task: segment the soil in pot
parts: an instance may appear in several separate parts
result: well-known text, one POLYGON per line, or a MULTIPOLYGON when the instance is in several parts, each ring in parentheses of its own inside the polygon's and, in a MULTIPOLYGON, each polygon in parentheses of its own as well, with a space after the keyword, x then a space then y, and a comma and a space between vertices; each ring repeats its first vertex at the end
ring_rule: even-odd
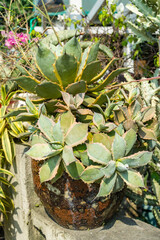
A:
POLYGON ((62 177, 52 184, 50 181, 41 184, 39 176, 39 169, 41 165, 40 161, 32 160, 32 165, 33 181, 35 186, 35 190, 46 210, 49 215, 60 225, 66 228, 72 229, 83 230, 96 228, 101 226, 105 222, 107 221, 114 215, 121 203, 124 195, 124 190, 113 194, 111 194, 109 198, 101 198, 93 200, 97 194, 99 189, 99 184, 96 183, 92 184, 86 184, 80 180, 73 180, 67 173, 63 173, 62 177))

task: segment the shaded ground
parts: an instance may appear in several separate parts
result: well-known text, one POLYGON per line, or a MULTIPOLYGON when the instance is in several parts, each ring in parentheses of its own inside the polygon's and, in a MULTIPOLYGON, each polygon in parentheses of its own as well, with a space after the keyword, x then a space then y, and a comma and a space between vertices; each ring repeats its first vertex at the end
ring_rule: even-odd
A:
POLYGON ((2 227, 0 227, 0 240, 5 240, 4 236, 4 232, 2 227))

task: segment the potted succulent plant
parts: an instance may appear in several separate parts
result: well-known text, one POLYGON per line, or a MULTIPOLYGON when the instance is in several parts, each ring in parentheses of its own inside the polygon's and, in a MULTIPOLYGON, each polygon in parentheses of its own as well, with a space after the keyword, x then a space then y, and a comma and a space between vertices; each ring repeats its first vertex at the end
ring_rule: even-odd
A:
POLYGON ((99 42, 89 45, 83 52, 79 41, 74 37, 63 46, 56 47, 50 43, 50 49, 42 44, 39 45, 36 56, 36 63, 38 70, 33 76, 27 69, 24 70, 25 74, 13 80, 17 82, 19 86, 28 91, 36 94, 42 98, 37 101, 42 103, 38 109, 28 97, 26 101, 27 109, 27 113, 22 112, 17 116, 17 120, 32 121, 34 125, 30 139, 31 147, 26 154, 32 158, 32 167, 35 189, 50 216, 62 226, 72 229, 85 229, 98 227, 107 219, 111 218, 119 206, 123 198, 125 189, 127 185, 132 188, 144 187, 143 179, 140 173, 139 169, 150 161, 153 153, 140 148, 139 131, 139 127, 135 127, 135 120, 131 121, 129 114, 134 115, 137 109, 142 112, 144 123, 147 121, 147 111, 143 112, 140 105, 133 106, 137 103, 138 95, 136 91, 132 91, 129 96, 127 104, 121 95, 114 95, 116 90, 107 90, 107 86, 111 83, 114 78, 127 69, 123 68, 111 71, 104 79, 103 76, 116 59, 114 58, 109 62, 105 69, 101 70, 101 65, 97 58, 99 47, 99 42), (126 120, 122 113, 130 119, 126 120), (129 112, 127 113, 127 107, 129 107, 129 112), (138 167, 138 171, 134 170, 138 167))

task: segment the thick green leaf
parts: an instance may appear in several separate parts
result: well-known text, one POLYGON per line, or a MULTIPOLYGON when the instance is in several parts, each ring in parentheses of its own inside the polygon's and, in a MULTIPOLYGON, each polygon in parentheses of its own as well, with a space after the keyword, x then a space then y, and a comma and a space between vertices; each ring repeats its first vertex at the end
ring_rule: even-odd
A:
POLYGON ((89 158, 95 162, 100 163, 106 165, 111 159, 111 153, 109 151, 103 144, 99 143, 91 143, 93 144, 88 144, 87 150, 89 158))
POLYGON ((119 124, 120 123, 122 123, 126 118, 124 115, 123 111, 120 109, 116 110, 114 110, 114 112, 115 122, 119 124))
MULTIPOLYGON (((74 98, 74 101, 75 105, 77 108, 83 103, 85 94, 83 93, 78 93, 80 94, 76 94, 74 98)), ((87 108, 87 110, 88 110, 88 109, 87 108)))
POLYGON ((64 161, 66 166, 67 166, 73 162, 77 161, 76 160, 76 159, 73 152, 73 148, 70 146, 68 146, 66 145, 63 150, 62 156, 63 160, 64 161))
POLYGON ((145 127, 141 127, 138 132, 138 134, 139 134, 141 138, 149 140, 157 140, 156 135, 155 137, 154 131, 145 127))
POLYGON ((131 118, 134 120, 141 120, 141 112, 140 112, 142 108, 141 104, 136 100, 135 102, 131 102, 133 103, 129 105, 128 109, 131 115, 131 118))
POLYGON ((56 99, 57 100, 50 100, 44 103, 44 105, 46 108, 48 114, 52 115, 57 108, 57 103, 58 103, 60 102, 56 99))
POLYGON ((68 86, 69 84, 74 83, 74 82, 76 78, 77 73, 77 69, 78 65, 76 59, 72 56, 69 55, 65 53, 56 60, 55 65, 58 73, 61 79, 62 83, 62 84, 64 88, 68 86))
POLYGON ((59 83, 58 79, 56 77, 55 73, 53 72, 54 68, 53 70, 53 65, 56 59, 55 55, 48 49, 41 45, 38 48, 38 50, 36 56, 36 62, 40 71, 47 79, 52 81, 55 82, 59 83))
POLYGON ((127 71, 129 69, 127 68, 120 68, 118 69, 117 69, 111 72, 103 82, 99 84, 95 87, 91 88, 88 89, 89 92, 94 92, 95 90, 95 92, 103 90, 107 85, 111 83, 111 81, 115 79, 115 77, 116 77, 123 72, 127 71))
POLYGON ((99 129, 100 127, 100 126, 105 124, 105 120, 102 114, 98 113, 95 112, 93 118, 93 122, 99 129))
POLYGON ((97 197, 105 197, 109 195, 113 190, 116 180, 117 176, 116 172, 115 174, 113 174, 110 178, 106 178, 104 177, 100 185, 100 187, 97 197))
POLYGON ((113 111, 113 110, 117 104, 118 103, 110 103, 106 109, 104 113, 104 114, 106 118, 109 118, 113 111))
POLYGON ((17 116, 22 113, 26 112, 26 110, 27 112, 26 107, 21 108, 21 107, 17 110, 12 110, 3 117, 6 118, 17 116))
POLYGON ((67 88, 66 86, 66 92, 71 93, 69 94, 75 95, 79 93, 82 93, 86 92, 87 89, 85 81, 81 80, 81 81, 76 82, 69 85, 68 86, 67 88))
POLYGON ((99 61, 95 61, 93 62, 92 62, 88 64, 87 65, 84 70, 82 75, 81 79, 85 81, 89 84, 91 80, 92 78, 93 80, 93 77, 97 75, 101 68, 101 62, 99 61))
POLYGON ((113 191, 113 193, 119 191, 121 191, 124 187, 124 182, 121 177, 117 174, 117 176, 115 184, 113 191))
POLYGON ((66 43, 64 47, 63 52, 68 54, 69 55, 70 55, 74 56, 77 60, 78 63, 80 61, 82 52, 81 47, 79 43, 79 42, 75 36, 73 38, 66 43))
POLYGON ((37 113, 36 115, 31 113, 21 113, 15 118, 14 122, 22 121, 23 123, 25 121, 32 122, 36 121, 38 118, 37 113))
POLYGON ((104 44, 100 44, 99 46, 99 50, 106 54, 111 58, 113 58, 114 54, 113 54, 112 50, 105 45, 104 44))
POLYGON ((144 184, 142 176, 141 177, 140 173, 130 170, 122 172, 118 172, 118 173, 122 179, 123 179, 125 183, 131 187, 144 187, 144 184))
POLYGON ((120 158, 124 157, 126 149, 126 142, 120 135, 116 133, 115 136, 112 146, 112 151, 114 160, 116 160, 120 158))
POLYGON ((72 147, 81 144, 87 140, 88 132, 88 124, 80 123, 74 123, 70 129, 69 130, 65 138, 65 140, 66 144, 72 146, 72 147))
POLYGON ((101 170, 104 174, 106 178, 110 178, 114 173, 116 169, 116 162, 112 160, 111 160, 106 167, 101 169, 101 170))
POLYGON ((53 132, 53 137, 55 142, 59 142, 59 143, 63 144, 64 140, 64 139, 61 127, 60 122, 59 120, 53 127, 53 131, 52 134, 53 132))
POLYGON ((61 128, 64 134, 65 134, 69 131, 68 130, 75 121, 75 118, 73 114, 69 111, 66 111, 68 112, 62 114, 61 117, 60 124, 61 122, 61 128))
POLYGON ((68 173, 72 178, 77 180, 81 178, 80 177, 83 171, 84 171, 84 167, 82 163, 80 161, 76 160, 76 162, 73 162, 67 166, 65 165, 66 170, 68 173))
POLYGON ((61 97, 61 93, 60 91, 62 90, 60 86, 55 83, 49 82, 42 82, 41 84, 37 85, 36 90, 37 95, 43 98, 50 99, 56 99, 61 97))
POLYGON ((49 144, 45 143, 38 143, 40 144, 36 144, 31 147, 26 153, 27 155, 36 160, 43 160, 47 158, 49 154, 53 153, 53 149, 52 148, 49 144))
POLYGON ((51 179, 51 184, 55 183, 58 179, 62 177, 64 170, 63 162, 61 160, 61 162, 58 169, 57 173, 55 177, 51 179))
POLYGON ((152 119, 153 117, 154 119, 155 113, 155 109, 156 111, 155 107, 150 107, 148 108, 144 111, 143 116, 142 122, 144 122, 144 123, 152 119))
POLYGON ((107 96, 106 91, 104 94, 103 92, 99 94, 96 98, 97 99, 93 99, 93 102, 91 97, 90 101, 91 100, 89 103, 88 107, 102 106, 102 104, 106 103, 107 99, 106 94, 107 96))
POLYGON ((42 114, 41 114, 38 122, 38 126, 40 130, 51 142, 54 141, 53 130, 53 128, 55 124, 51 119, 47 117, 42 114))
POLYGON ((119 172, 123 172, 128 170, 128 165, 127 164, 125 165, 121 162, 117 161, 116 164, 116 170, 119 172))
POLYGON ((78 74, 77 73, 78 77, 77 76, 76 80, 79 80, 79 77, 81 80, 81 77, 85 68, 87 63, 87 59, 89 55, 90 49, 90 47, 87 47, 83 53, 81 62, 79 67, 78 74))
POLYGON ((56 175, 57 174, 61 159, 61 156, 57 155, 58 156, 55 156, 51 158, 47 159, 40 169, 40 170, 39 174, 41 183, 47 181, 48 181, 54 178, 56 175))
POLYGON ((138 127, 136 123, 134 123, 136 122, 130 119, 129 119, 127 120, 123 123, 123 125, 126 131, 130 130, 132 128, 136 133, 138 131, 138 127))
POLYGON ((6 160, 11 164, 12 164, 13 156, 14 158, 12 151, 11 143, 9 137, 8 131, 7 128, 5 128, 1 135, 2 145, 2 146, 6 160))
POLYGON ((96 42, 90 46, 90 49, 89 54, 87 58, 87 64, 92 63, 90 62, 96 61, 98 55, 99 47, 100 42, 98 41, 96 42))
POLYGON ((30 113, 34 114, 38 116, 38 111, 34 104, 32 102, 29 98, 27 94, 26 100, 26 104, 30 113))
POLYGON ((41 136, 37 134, 33 134, 35 135, 31 135, 31 146, 32 146, 39 143, 47 143, 45 139, 41 136))
POLYGON ((12 80, 16 82, 17 82, 17 83, 20 87, 28 92, 32 93, 36 93, 36 88, 40 82, 33 78, 34 77, 25 76, 21 76, 23 77, 19 77, 15 79, 12 80))
POLYGON ((107 134, 101 133, 97 133, 93 135, 93 143, 101 143, 109 150, 111 150, 111 146, 113 141, 111 139, 107 134))
POLYGON ((80 178, 86 183, 88 183, 86 184, 92 183, 101 178, 105 175, 104 174, 99 167, 95 166, 90 166, 86 168, 82 173, 82 174, 80 178))
POLYGON ((125 138, 126 144, 126 156, 128 154, 133 147, 137 139, 137 135, 135 131, 132 129, 130 129, 130 130, 126 132, 123 136, 124 140, 125 138))
POLYGON ((113 58, 101 72, 97 75, 92 78, 94 79, 91 79, 91 83, 93 83, 97 81, 103 77, 103 76, 112 64, 116 61, 118 60, 115 58, 113 58))
POLYGON ((149 160, 150 162, 152 158, 152 152, 144 151, 140 152, 134 154, 127 157, 121 158, 120 161, 121 163, 126 164, 130 167, 132 168, 136 167, 134 168, 138 167, 143 166, 147 164, 148 164, 149 160))

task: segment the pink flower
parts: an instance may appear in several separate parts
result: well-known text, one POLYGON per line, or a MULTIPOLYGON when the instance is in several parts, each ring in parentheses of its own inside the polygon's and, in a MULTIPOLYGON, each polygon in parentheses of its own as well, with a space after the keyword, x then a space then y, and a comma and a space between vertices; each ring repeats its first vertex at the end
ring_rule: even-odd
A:
POLYGON ((23 43, 27 43, 29 39, 28 35, 23 33, 18 33, 17 36, 19 41, 23 43))
POLYGON ((7 34, 5 32, 1 33, 6 37, 8 38, 5 41, 5 46, 9 48, 10 50, 13 47, 15 47, 19 45, 17 44, 22 45, 27 44, 29 39, 29 36, 27 34, 21 33, 15 33, 11 31, 7 34))

